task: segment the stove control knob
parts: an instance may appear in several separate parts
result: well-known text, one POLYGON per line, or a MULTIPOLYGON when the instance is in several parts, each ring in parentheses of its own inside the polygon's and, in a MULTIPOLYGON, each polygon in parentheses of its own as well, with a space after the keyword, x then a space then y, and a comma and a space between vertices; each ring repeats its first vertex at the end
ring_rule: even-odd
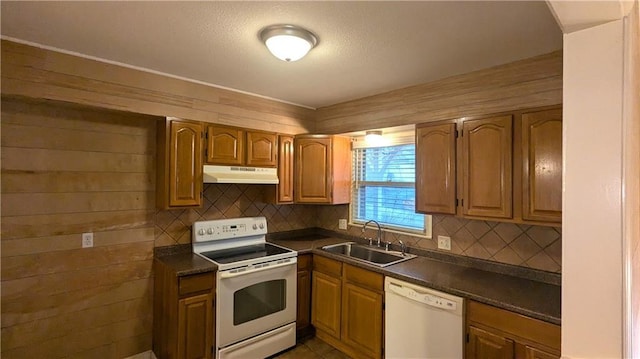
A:
POLYGON ((255 231, 258 227, 257 224, 254 223, 252 227, 255 231))
POLYGON ((213 229, 212 228, 208 228, 207 230, 207 234, 211 235, 212 233, 213 235, 213 229))
POLYGON ((260 229, 264 229, 264 224, 262 223, 260 223, 259 226, 260 229))
POLYGON ((205 230, 201 228, 198 232, 199 235, 203 235, 205 234, 205 230))

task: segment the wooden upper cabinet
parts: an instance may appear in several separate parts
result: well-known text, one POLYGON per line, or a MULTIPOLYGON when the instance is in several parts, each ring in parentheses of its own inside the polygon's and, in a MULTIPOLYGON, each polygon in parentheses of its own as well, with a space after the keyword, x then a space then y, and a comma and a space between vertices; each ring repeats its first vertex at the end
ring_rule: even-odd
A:
POLYGON ((351 171, 351 159, 350 140, 346 137, 322 135, 304 135, 295 137, 294 156, 295 160, 294 173, 294 195, 296 203, 342 204, 350 202, 351 171))
POLYGON ((562 214, 562 110, 558 108, 543 111, 524 113, 522 117, 522 140, 523 168, 522 204, 523 210, 522 215, 523 219, 535 221, 561 222, 562 214))
POLYGON ((207 126, 207 140, 206 161, 208 164, 225 165, 244 165, 245 133, 242 129, 232 127, 213 125, 207 126))
POLYGON ((513 152, 512 115, 501 116, 474 120, 463 121, 462 147, 463 153, 463 215, 468 216, 507 218, 512 218, 512 162, 513 152))
POLYGON ((277 161, 277 168, 279 184, 267 187, 264 192, 264 199, 266 203, 277 204, 290 204, 294 203, 294 136, 284 135, 279 135, 277 146, 278 150, 277 161))
POLYGON ((429 213, 456 214, 456 126, 455 121, 447 121, 447 124, 442 122, 420 125, 416 130, 416 212, 429 213))
POLYGON ((256 167, 277 167, 278 151, 277 153, 278 145, 278 138, 276 134, 272 133, 257 131, 246 131, 246 165, 256 167))
POLYGON ((278 203, 292 203, 294 199, 294 139, 292 136, 283 136, 279 136, 279 142, 278 147, 279 151, 278 160, 278 172, 279 184, 276 186, 277 198, 278 203))
POLYGON ((276 167, 278 155, 278 139, 277 134, 268 132, 250 130, 220 125, 208 125, 207 131, 206 163, 214 165, 248 166, 255 167, 276 167))
POLYGON ((332 165, 331 156, 331 138, 306 138, 296 140, 295 159, 296 157, 295 176, 296 187, 294 192, 297 202, 309 201, 313 201, 325 203, 330 201, 331 194, 330 177, 330 169, 332 165))
POLYGON ((157 192, 156 199, 158 208, 199 207, 202 202, 201 196, 203 183, 202 176, 202 127, 200 123, 174 119, 167 119, 158 122, 157 151, 157 192))

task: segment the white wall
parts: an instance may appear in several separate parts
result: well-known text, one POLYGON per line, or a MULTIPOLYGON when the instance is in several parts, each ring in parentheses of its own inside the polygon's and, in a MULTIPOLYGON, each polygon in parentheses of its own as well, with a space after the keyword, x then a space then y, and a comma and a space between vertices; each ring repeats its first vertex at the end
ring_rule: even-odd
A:
POLYGON ((562 315, 562 356, 568 358, 622 358, 622 295, 623 291, 622 264, 622 183, 623 57, 623 20, 612 22, 564 35, 563 111, 564 175, 562 315))
POLYGON ((626 291, 624 311, 625 321, 625 356, 631 358, 640 358, 640 103, 640 4, 636 0, 634 9, 625 20, 625 30, 629 35, 625 37, 625 85, 623 134, 624 138, 623 180, 624 222, 623 227, 625 271, 625 283, 626 291))

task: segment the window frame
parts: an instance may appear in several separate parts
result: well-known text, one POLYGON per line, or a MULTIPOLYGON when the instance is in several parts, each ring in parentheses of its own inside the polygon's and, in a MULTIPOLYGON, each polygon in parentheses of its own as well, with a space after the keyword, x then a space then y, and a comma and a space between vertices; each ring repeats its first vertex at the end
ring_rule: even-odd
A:
MULTIPOLYGON (((404 187, 415 188, 415 182, 391 182, 369 181, 357 181, 356 176, 355 161, 354 163, 354 168, 351 175, 352 183, 352 192, 348 210, 349 214, 349 225, 359 227, 363 227, 368 219, 355 218, 354 215, 355 208, 353 202, 357 195, 356 192, 359 187, 359 184, 363 183, 367 185, 379 187, 404 187)), ((354 161, 357 149, 364 149, 376 147, 387 147, 410 144, 415 146, 415 131, 411 131, 391 135, 387 135, 386 142, 373 145, 367 145, 363 137, 357 137, 353 139, 353 143, 351 157, 354 161)), ((424 230, 418 230, 414 228, 400 226, 384 223, 380 223, 383 231, 393 233, 428 239, 432 239, 432 216, 416 212, 414 207, 414 213, 424 216, 424 230)))

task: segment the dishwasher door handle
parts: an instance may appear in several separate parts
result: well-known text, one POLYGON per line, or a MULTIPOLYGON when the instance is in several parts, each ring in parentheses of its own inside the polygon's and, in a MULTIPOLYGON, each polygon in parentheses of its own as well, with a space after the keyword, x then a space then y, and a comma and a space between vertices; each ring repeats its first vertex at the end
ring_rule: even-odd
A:
POLYGON ((448 299, 437 296, 427 293, 422 293, 410 288, 399 285, 393 283, 389 283, 389 290, 394 293, 406 298, 422 304, 447 310, 453 311, 457 310, 457 303, 448 299))

